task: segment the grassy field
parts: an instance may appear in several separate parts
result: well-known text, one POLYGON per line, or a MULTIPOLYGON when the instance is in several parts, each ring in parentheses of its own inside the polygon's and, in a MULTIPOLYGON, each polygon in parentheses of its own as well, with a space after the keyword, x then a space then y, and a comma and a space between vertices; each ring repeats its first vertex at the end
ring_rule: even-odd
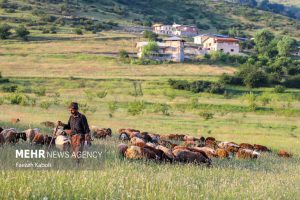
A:
MULTIPOLYGON (((273 88, 261 88, 251 90, 255 97, 256 111, 251 110, 248 96, 250 91, 243 87, 227 87, 227 95, 218 95, 206 93, 195 94, 188 91, 173 90, 168 84, 168 78, 217 81, 219 74, 236 72, 235 67, 213 65, 191 64, 136 65, 124 64, 117 59, 106 54, 124 49, 134 51, 133 41, 139 41, 139 36, 113 32, 103 32, 97 37, 93 35, 76 36, 69 34, 58 34, 54 37, 47 36, 42 40, 22 42, 16 40, 0 41, 0 70, 3 76, 9 78, 11 82, 4 85, 17 85, 19 93, 36 102, 34 106, 11 105, 8 97, 11 93, 0 91, 0 127, 17 127, 19 131, 32 127, 41 127, 44 133, 50 133, 50 130, 39 124, 43 121, 67 121, 69 114, 66 107, 70 101, 79 101, 87 117, 90 125, 113 128, 113 138, 95 141, 93 145, 107 148, 105 166, 101 169, 96 170, 22 171, 2 170, 0 174, 0 199, 184 199, 299 199, 300 183, 300 146, 299 142, 300 132, 299 124, 300 118, 300 90, 290 89, 280 94, 273 92, 273 88), (118 157, 116 147, 119 142, 116 138, 117 129, 129 127, 160 134, 180 133, 198 136, 211 136, 223 141, 256 143, 268 146, 275 152, 274 154, 263 154, 257 161, 241 160, 222 160, 214 159, 212 168, 191 165, 169 164, 159 164, 151 162, 122 160, 118 157), (144 105, 141 114, 131 115, 128 111, 134 102, 140 102, 144 105), (280 148, 294 153, 294 157, 290 159, 283 159, 274 155, 280 148), (198 114, 202 112, 212 113, 214 118, 206 120, 198 114), (142 94, 137 95, 133 84, 141 84, 142 94), (11 118, 20 118, 21 122, 15 125, 9 123, 11 118), (166 105, 167 112, 162 111, 160 104, 166 105), (36 95, 43 89, 45 89, 45 94, 36 95), (45 103, 50 106, 46 110, 45 103)), ((5 150, 11 147, 0 148, 0 153, 5 154, 5 150)), ((31 36, 38 38, 38 34, 31 36)))

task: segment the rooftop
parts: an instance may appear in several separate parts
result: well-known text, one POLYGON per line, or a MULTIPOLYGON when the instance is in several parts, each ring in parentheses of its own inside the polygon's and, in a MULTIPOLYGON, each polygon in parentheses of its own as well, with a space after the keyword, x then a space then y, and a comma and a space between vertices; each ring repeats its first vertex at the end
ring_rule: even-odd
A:
POLYGON ((215 38, 215 41, 218 42, 229 42, 234 43, 239 42, 239 40, 234 38, 215 38))
POLYGON ((181 38, 174 36, 172 37, 170 37, 163 40, 166 41, 180 41, 184 42, 186 41, 181 38))

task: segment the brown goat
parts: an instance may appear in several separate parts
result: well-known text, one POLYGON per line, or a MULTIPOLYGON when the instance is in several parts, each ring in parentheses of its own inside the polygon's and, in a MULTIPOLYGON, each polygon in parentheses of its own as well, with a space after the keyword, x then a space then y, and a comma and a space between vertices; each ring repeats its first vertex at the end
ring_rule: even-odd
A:
POLYGON ((195 152, 205 153, 208 157, 217 157, 216 151, 213 149, 209 147, 193 147, 191 148, 188 149, 195 152))
POLYGON ((262 145, 254 144, 254 150, 264 152, 271 152, 271 150, 267 147, 262 145))
POLYGON ((25 142, 27 138, 26 135, 27 134, 23 132, 19 133, 15 131, 17 130, 13 129, 7 129, 7 130, 2 132, 1 134, 2 134, 4 138, 6 143, 16 143, 20 140, 18 139, 23 139, 25 142))
POLYGON ((130 141, 133 146, 136 146, 143 147, 147 144, 146 143, 143 139, 137 137, 133 137, 133 139, 132 137, 130 141))
POLYGON ((48 136, 47 133, 44 137, 44 144, 48 146, 50 146, 51 143, 51 146, 55 146, 55 138, 51 137, 53 136, 48 136))
POLYGON ((261 155, 257 152, 252 150, 246 149, 240 149, 237 153, 237 155, 236 153, 237 158, 242 159, 255 159, 259 157, 261 155))
POLYGON ((229 154, 228 151, 227 151, 224 149, 218 148, 216 151, 217 157, 222 158, 229 158, 229 154))
POLYGON ((218 147, 217 142, 213 140, 205 140, 205 146, 208 147, 215 149, 219 148, 218 147))
POLYGON ((99 128, 92 130, 93 137, 99 139, 104 139, 108 136, 111 137, 112 135, 112 130, 109 128, 104 128, 98 129, 99 128))
POLYGON ((37 145, 44 145, 45 141, 44 135, 40 133, 36 133, 32 141, 32 144, 37 145))
POLYGON ((13 124, 15 124, 21 121, 20 120, 19 118, 11 118, 11 123, 13 124))
POLYGON ((161 137, 160 135, 161 139, 167 140, 171 140, 184 141, 185 135, 181 134, 169 134, 165 135, 161 135, 161 137))
POLYGON ((184 141, 184 146, 188 147, 192 147, 196 146, 196 142, 192 140, 188 140, 184 141))
POLYGON ((207 157, 202 154, 197 152, 193 152, 188 150, 183 150, 179 152, 178 153, 175 159, 176 161, 186 163, 204 164, 208 164, 206 165, 209 166, 211 165, 211 159, 207 157))
POLYGON ((284 150, 279 150, 278 155, 280 157, 282 157, 289 158, 293 156, 292 154, 284 150))
POLYGON ((245 149, 247 149, 254 150, 254 146, 250 144, 246 143, 241 143, 240 145, 239 143, 240 148, 245 149))

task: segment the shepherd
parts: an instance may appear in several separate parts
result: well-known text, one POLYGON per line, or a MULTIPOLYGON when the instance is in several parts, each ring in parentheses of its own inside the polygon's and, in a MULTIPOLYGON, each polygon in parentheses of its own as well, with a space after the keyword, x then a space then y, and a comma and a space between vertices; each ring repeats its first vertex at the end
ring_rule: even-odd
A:
MULTIPOLYGON (((58 121, 58 125, 62 126, 65 130, 67 129, 71 131, 65 131, 70 133, 71 140, 72 156, 76 161, 78 163, 79 163, 81 155, 82 152, 84 147, 85 141, 89 138, 88 136, 90 133, 90 131, 86 116, 82 114, 78 111, 79 107, 77 102, 72 102, 69 107, 69 110, 71 114, 70 116, 67 124, 65 124, 60 121, 58 121)), ((91 141, 87 141, 88 144, 91 141)))

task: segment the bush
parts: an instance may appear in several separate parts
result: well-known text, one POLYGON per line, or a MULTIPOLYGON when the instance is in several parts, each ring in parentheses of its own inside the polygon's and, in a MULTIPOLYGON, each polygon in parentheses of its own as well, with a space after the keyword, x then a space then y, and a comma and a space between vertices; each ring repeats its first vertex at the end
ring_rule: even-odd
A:
POLYGON ((155 104, 154 111, 154 112, 158 113, 159 112, 161 112, 163 115, 170 116, 170 111, 169 113, 170 107, 170 106, 166 104, 155 104))
POLYGON ((264 86, 266 86, 268 82, 268 78, 265 72, 261 69, 257 67, 253 66, 246 65, 241 69, 242 70, 235 75, 235 76, 243 80, 243 84, 250 88, 264 86))
POLYGON ((195 93, 197 93, 204 92, 209 86, 210 88, 210 84, 212 83, 205 81, 195 81, 191 83, 190 86, 190 90, 195 93))
POLYGON ((219 83, 212 83, 208 89, 206 91, 210 92, 208 93, 217 94, 224 94, 225 90, 225 88, 223 84, 219 83))
POLYGON ((9 81, 9 79, 7 78, 3 78, 1 71, 0 73, 0 83, 8 83, 9 81))
POLYGON ((38 96, 45 96, 46 94, 46 89, 43 87, 38 87, 40 88, 36 88, 34 91, 34 93, 38 96))
POLYGON ((213 61, 216 61, 227 62, 229 55, 224 53, 220 51, 215 51, 210 54, 211 55, 210 59, 213 61))
POLYGON ((50 33, 55 34, 57 33, 57 27, 55 26, 51 26, 50 29, 50 33))
POLYGON ((118 55, 120 59, 125 59, 129 57, 129 55, 127 51, 122 49, 122 50, 119 51, 118 55))
POLYGON ((143 101, 133 101, 135 102, 130 102, 128 105, 128 110, 127 110, 129 114, 134 116, 143 113, 141 112, 145 109, 145 105, 143 101))
POLYGON ((169 79, 168 82, 171 87, 175 89, 185 90, 189 90, 195 93, 206 92, 217 94, 223 94, 225 90, 225 88, 223 84, 221 83, 214 83, 206 81, 195 81, 191 83, 185 80, 177 80, 169 79))
POLYGON ((242 85, 243 83, 243 82, 242 78, 234 76, 233 76, 226 74, 222 74, 220 78, 219 77, 219 82, 223 84, 238 85, 242 85))
POLYGON ((263 71, 259 70, 255 71, 252 71, 254 72, 250 73, 245 77, 243 81, 246 86, 250 88, 264 86, 267 84, 267 76, 263 71))
POLYGON ((143 65, 157 65, 163 63, 160 61, 158 61, 150 59, 136 59, 132 58, 131 60, 130 58, 130 64, 143 65))
POLYGON ((28 36, 30 33, 27 29, 27 28, 22 25, 20 26, 17 28, 16 28, 15 32, 16 30, 16 35, 24 40, 28 40, 28 36))
POLYGON ((46 27, 45 26, 42 30, 42 32, 43 34, 50 33, 50 29, 49 29, 46 27))
POLYGON ((285 83, 283 83, 285 87, 290 88, 300 88, 300 74, 297 75, 288 77, 284 82, 285 83))
POLYGON ((3 24, 1 25, 0 26, 0 39, 7 39, 11 34, 10 29, 11 31, 11 27, 7 24, 3 24))
POLYGON ((17 91, 18 87, 17 85, 4 85, 3 87, 2 85, 2 90, 3 92, 7 92, 12 93, 17 91))
POLYGON ((150 41, 156 41, 158 36, 158 35, 151 31, 147 31, 147 30, 143 32, 143 37, 148 39, 150 41))
POLYGON ((40 107, 44 109, 48 110, 52 103, 49 101, 44 101, 40 103, 40 107))
POLYGON ((13 93, 13 94, 6 96, 6 99, 11 103, 9 104, 24 105, 22 106, 31 105, 35 105, 36 103, 36 99, 32 98, 29 97, 29 96, 22 94, 17 93, 13 93))
POLYGON ((83 35, 83 31, 79 28, 76 28, 78 29, 75 29, 75 33, 78 35, 83 35))
POLYGON ((39 9, 34 9, 32 12, 32 14, 37 16, 41 16, 45 15, 45 12, 43 10, 39 9))
POLYGON ((157 43, 153 41, 151 41, 146 45, 144 46, 142 52, 142 56, 143 58, 148 56, 152 56, 154 54, 159 52, 159 47, 157 43))
POLYGON ((208 120, 213 118, 214 117, 214 113, 213 113, 206 111, 201 111, 200 113, 199 111, 199 116, 203 118, 204 120, 208 120))
POLYGON ((188 81, 186 80, 177 80, 169 79, 168 82, 170 86, 174 89, 185 90, 189 90, 190 86, 188 81))
POLYGON ((274 92, 277 93, 284 93, 286 88, 285 87, 281 85, 278 85, 274 87, 274 92))

